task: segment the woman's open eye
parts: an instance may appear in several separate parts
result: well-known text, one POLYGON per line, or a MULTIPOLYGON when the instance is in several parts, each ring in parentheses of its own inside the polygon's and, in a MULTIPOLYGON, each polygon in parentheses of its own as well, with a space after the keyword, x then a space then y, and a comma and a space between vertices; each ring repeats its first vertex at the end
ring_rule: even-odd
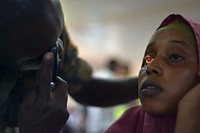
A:
POLYGON ((150 64, 153 60, 153 57, 149 55, 146 55, 145 58, 145 62, 146 64, 150 64))
POLYGON ((170 55, 169 59, 171 60, 169 61, 176 62, 174 63, 179 62, 180 62, 184 60, 184 57, 181 56, 177 54, 173 54, 171 55, 170 55))

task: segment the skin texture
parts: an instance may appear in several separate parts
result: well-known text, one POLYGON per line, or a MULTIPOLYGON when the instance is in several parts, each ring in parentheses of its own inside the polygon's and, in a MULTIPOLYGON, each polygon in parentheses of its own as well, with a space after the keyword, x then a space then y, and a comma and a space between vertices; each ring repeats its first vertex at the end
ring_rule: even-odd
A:
POLYGON ((169 115, 176 114, 178 104, 184 95, 193 87, 197 84, 198 79, 197 72, 198 65, 197 63, 198 61, 196 45, 191 43, 190 41, 177 31, 171 29, 169 30, 163 30, 155 32, 150 41, 147 47, 144 58, 144 62, 143 66, 140 71, 139 75, 138 84, 139 85, 138 92, 143 107, 144 107, 145 111, 151 114, 158 115, 169 115), (161 89, 156 94, 152 95, 144 95, 141 90, 144 82, 152 81, 159 85, 161 89))

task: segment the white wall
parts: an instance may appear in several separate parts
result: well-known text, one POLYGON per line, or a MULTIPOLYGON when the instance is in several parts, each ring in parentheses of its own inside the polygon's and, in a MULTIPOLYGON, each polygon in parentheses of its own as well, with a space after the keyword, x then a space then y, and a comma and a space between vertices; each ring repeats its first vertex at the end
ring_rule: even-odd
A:
POLYGON ((61 0, 64 12, 66 24, 70 35, 74 43, 78 46, 79 50, 79 55, 84 58, 96 69, 102 65, 107 57, 112 56, 118 56, 118 57, 129 61, 135 69, 133 75, 137 74, 146 45, 151 35, 160 23, 168 14, 173 13, 180 13, 190 18, 200 22, 200 1, 198 0, 155 0, 61 0))

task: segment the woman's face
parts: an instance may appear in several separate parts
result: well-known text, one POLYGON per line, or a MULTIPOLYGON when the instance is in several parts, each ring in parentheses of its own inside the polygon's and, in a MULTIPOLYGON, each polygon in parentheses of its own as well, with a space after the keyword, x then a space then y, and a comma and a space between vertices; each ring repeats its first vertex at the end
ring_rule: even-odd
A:
POLYGON ((176 113, 178 103, 185 94, 196 84, 198 79, 197 75, 198 67, 198 61, 196 44, 192 44, 190 41, 177 31, 172 29, 162 30, 155 32, 150 41, 147 47, 144 57, 144 62, 139 74, 138 83, 138 94, 145 111, 151 114, 156 115, 171 115, 176 113))

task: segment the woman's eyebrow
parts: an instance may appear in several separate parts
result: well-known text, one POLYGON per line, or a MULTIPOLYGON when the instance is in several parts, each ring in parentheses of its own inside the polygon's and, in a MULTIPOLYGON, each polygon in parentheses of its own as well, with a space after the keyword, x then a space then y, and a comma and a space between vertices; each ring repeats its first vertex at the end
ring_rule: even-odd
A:
POLYGON ((174 44, 181 45, 187 48, 191 47, 184 41, 180 40, 170 40, 169 42, 174 44))
MULTIPOLYGON (((175 44, 180 45, 186 48, 190 48, 190 45, 185 42, 186 41, 180 40, 169 40, 169 43, 174 45, 175 44)), ((148 44, 146 48, 146 51, 150 48, 154 46, 155 44, 155 42, 152 42, 148 44)))

